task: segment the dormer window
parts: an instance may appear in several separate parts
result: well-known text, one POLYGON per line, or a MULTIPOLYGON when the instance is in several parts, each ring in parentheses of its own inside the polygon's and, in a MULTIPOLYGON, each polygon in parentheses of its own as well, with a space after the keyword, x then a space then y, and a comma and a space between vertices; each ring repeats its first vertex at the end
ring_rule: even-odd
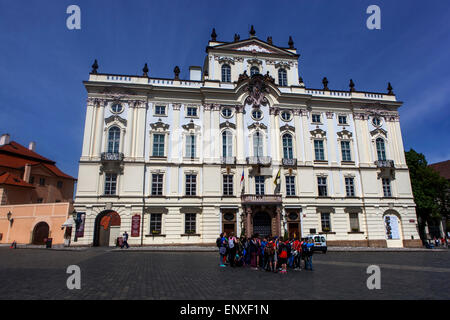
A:
POLYGON ((287 86, 287 73, 285 69, 279 69, 278 74, 279 82, 279 86, 287 86))
POLYGON ((255 66, 251 67, 250 71, 250 75, 252 76, 260 73, 259 68, 255 66))
POLYGON ((231 68, 228 64, 224 64, 223 66, 222 64, 222 82, 231 82, 231 68))

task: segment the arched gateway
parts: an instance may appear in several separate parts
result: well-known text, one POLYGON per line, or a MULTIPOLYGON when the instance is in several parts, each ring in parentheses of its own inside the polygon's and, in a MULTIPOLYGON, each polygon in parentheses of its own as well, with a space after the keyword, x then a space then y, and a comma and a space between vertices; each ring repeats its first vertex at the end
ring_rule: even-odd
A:
POLYGON ((114 211, 103 211, 97 216, 95 221, 94 242, 94 246, 108 246, 115 245, 115 241, 119 235, 120 229, 121 221, 120 217, 118 213, 114 211))
POLYGON ((33 230, 33 238, 32 243, 37 245, 41 245, 45 244, 44 240, 49 237, 49 225, 45 222, 41 222, 37 223, 33 230))

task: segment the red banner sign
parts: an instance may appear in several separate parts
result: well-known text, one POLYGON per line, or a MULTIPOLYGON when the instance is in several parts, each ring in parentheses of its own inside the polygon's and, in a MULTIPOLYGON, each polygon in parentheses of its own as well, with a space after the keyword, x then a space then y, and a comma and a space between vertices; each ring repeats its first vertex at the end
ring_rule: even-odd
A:
POLYGON ((137 214, 132 217, 131 235, 131 237, 139 237, 140 235, 140 222, 141 218, 139 214, 138 216, 137 214))

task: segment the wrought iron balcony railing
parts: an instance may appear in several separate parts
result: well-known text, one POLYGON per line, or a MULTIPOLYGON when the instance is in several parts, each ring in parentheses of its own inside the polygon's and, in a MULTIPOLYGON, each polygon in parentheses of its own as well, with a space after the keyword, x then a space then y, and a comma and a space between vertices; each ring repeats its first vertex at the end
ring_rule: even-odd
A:
POLYGON ((282 165, 284 166, 288 166, 292 167, 297 166, 297 159, 293 159, 283 158, 282 161, 282 165))
POLYGON ((270 165, 272 161, 272 158, 267 156, 263 156, 259 157, 247 157, 247 164, 254 165, 270 165))
POLYGON ((101 160, 104 161, 123 161, 124 157, 124 154, 122 153, 115 153, 105 152, 101 154, 101 160))
POLYGON ((236 164, 236 157, 222 157, 221 159, 221 163, 225 165, 232 165, 236 164))
POLYGON ((377 160, 376 162, 375 160, 375 165, 379 168, 394 168, 394 161, 392 160, 377 160))
POLYGON ((281 203, 282 201, 282 195, 263 195, 249 194, 245 194, 241 196, 241 201, 246 204, 274 204, 281 203))

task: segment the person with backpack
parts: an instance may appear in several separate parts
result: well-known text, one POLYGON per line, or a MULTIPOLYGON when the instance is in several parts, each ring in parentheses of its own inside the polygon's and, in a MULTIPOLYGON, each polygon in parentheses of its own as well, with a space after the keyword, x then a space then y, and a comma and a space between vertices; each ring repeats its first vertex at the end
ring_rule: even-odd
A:
POLYGON ((252 236, 251 240, 250 241, 249 248, 251 259, 251 266, 253 269, 254 270, 258 270, 258 264, 257 266, 258 260, 258 250, 259 250, 258 246, 258 242, 255 236, 252 236))
POLYGON ((302 253, 302 249, 301 245, 302 243, 300 240, 296 238, 293 243, 294 255, 295 253, 294 262, 294 266, 293 264, 294 270, 301 270, 301 263, 302 253))
POLYGON ((313 239, 309 239, 309 241, 307 242, 305 247, 304 247, 306 251, 305 254, 306 257, 305 262, 305 270, 307 270, 309 266, 309 268, 312 272, 313 271, 312 262, 312 258, 313 254, 314 244, 313 239))
POLYGON ((221 233, 219 237, 216 241, 216 245, 217 245, 219 249, 220 261, 219 266, 222 267, 226 267, 225 263, 226 253, 226 238, 224 233, 221 233))
POLYGON ((287 273, 287 267, 288 249, 286 243, 285 243, 282 241, 280 241, 279 246, 278 252, 279 252, 278 258, 279 262, 279 265, 281 265, 281 273, 287 273))
POLYGON ((267 244, 265 249, 266 261, 266 271, 272 271, 272 272, 276 271, 274 268, 274 260, 275 248, 275 244, 272 238, 271 238, 267 244))

